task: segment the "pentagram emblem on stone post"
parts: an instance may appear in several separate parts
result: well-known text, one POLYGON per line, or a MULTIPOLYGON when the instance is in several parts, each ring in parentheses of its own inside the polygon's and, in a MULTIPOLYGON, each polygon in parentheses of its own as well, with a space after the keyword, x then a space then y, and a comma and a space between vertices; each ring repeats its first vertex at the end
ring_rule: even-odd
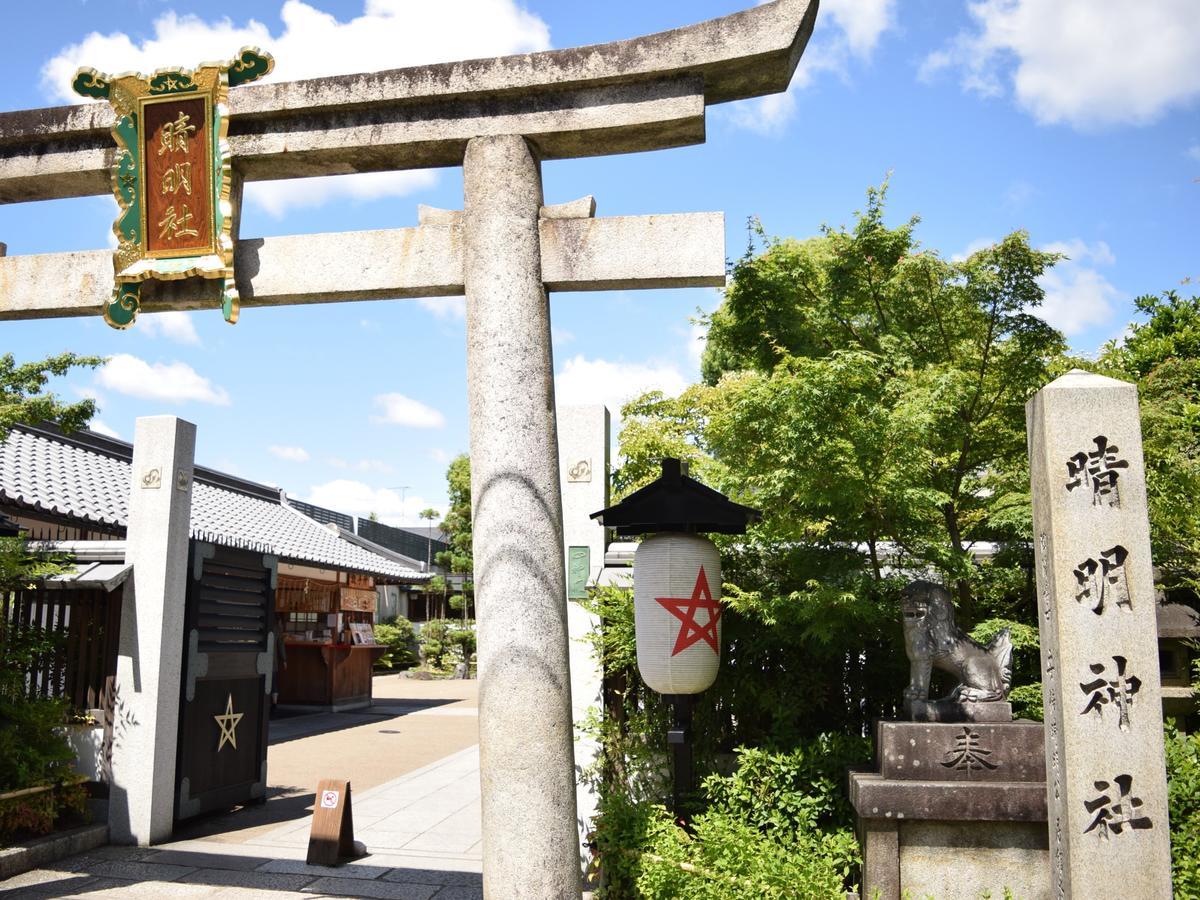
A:
POLYGON ((118 147, 111 170, 112 191, 120 209, 113 228, 118 243, 113 257, 116 282, 113 297, 103 308, 107 324, 123 330, 133 324, 139 309, 142 284, 149 280, 170 281, 194 277, 223 280, 222 313, 231 324, 238 320, 239 300, 234 280, 234 222, 236 202, 228 138, 228 88, 255 80, 272 71, 273 57, 254 48, 245 48, 229 62, 203 64, 194 70, 179 68, 159 69, 148 77, 136 73, 108 76, 88 67, 79 69, 71 86, 82 96, 108 100, 117 117, 111 131, 118 147))

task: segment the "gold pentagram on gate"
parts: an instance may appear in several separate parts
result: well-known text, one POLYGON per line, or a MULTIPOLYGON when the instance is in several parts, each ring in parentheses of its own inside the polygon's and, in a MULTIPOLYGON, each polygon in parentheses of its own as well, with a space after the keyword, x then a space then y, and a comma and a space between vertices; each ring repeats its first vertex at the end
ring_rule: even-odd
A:
POLYGON ((228 742, 236 751, 237 747, 236 738, 236 728, 245 714, 233 712, 231 692, 227 699, 227 706, 224 714, 212 716, 217 723, 220 730, 219 742, 217 749, 218 753, 228 742))

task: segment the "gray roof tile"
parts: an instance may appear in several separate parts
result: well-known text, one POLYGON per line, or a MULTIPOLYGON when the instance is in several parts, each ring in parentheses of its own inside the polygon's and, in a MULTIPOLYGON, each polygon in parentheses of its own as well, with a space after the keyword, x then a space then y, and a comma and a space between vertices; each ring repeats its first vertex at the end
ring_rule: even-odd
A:
MULTIPOLYGON (((0 446, 0 500, 63 516, 124 528, 127 522, 130 475, 129 445, 83 432, 63 438, 48 431, 16 427, 0 446), (85 446, 94 439, 95 447, 85 446)), ((430 577, 344 539, 325 526, 284 505, 262 486, 246 483, 247 491, 236 490, 237 479, 196 469, 191 516, 191 537, 220 544, 260 548, 285 560, 422 582, 430 577)))

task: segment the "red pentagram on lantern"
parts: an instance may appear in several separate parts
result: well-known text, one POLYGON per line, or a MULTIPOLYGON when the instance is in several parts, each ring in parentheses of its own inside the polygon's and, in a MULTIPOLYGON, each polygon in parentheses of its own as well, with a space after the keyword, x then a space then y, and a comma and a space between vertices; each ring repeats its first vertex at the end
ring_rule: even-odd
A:
POLYGON ((692 594, 690 598, 655 598, 656 602, 682 622, 671 656, 676 655, 701 640, 706 641, 719 656, 720 652, 717 628, 722 612, 719 602, 713 599, 703 566, 701 566, 692 594), (708 614, 707 624, 702 625, 696 620, 697 612, 703 608, 708 614))

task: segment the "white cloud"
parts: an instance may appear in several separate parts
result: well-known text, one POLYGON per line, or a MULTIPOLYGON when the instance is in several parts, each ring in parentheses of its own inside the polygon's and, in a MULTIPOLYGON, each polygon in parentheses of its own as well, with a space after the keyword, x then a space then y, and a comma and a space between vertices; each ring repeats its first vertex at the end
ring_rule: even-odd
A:
POLYGON ((420 306, 433 314, 437 319, 465 321, 466 301, 464 296, 454 296, 452 297, 441 297, 419 298, 417 301, 420 306))
POLYGON ((276 64, 270 80, 285 81, 338 74, 350 74, 438 62, 530 52, 550 47, 549 26, 514 0, 442 0, 438 3, 414 4, 404 0, 364 0, 362 14, 344 22, 300 0, 285 0, 280 9, 283 31, 274 36, 266 25, 251 18, 241 25, 226 17, 212 21, 168 11, 154 20, 150 36, 136 40, 123 33, 90 33, 79 43, 67 46, 42 67, 42 87, 49 99, 71 103, 83 101, 69 88, 77 67, 84 65, 112 73, 134 70, 147 74, 160 67, 232 58, 242 45, 254 44, 274 54, 276 64))
POLYGON ((137 357, 127 354, 118 354, 110 359, 97 373, 96 380, 100 386, 134 397, 178 403, 192 401, 224 406, 230 404, 230 397, 224 388, 216 386, 185 363, 181 362, 151 364, 137 357))
POLYGON ((1067 241, 1053 242, 1041 248, 1045 252, 1060 253, 1067 257, 1071 262, 1077 263, 1088 260, 1098 265, 1113 265, 1117 259, 1106 241, 1099 241, 1089 244, 1078 238, 1067 241))
POLYGON ((758 98, 738 102, 730 105, 727 111, 730 120, 737 126, 761 135, 775 136, 781 133, 794 115, 796 106, 795 95, 811 82, 811 70, 808 66, 796 72, 787 91, 758 98))
POLYGON ((311 487, 305 500, 314 504, 364 518, 373 513, 382 521, 389 524, 418 523, 417 513, 426 508, 433 507, 439 510, 438 522, 444 513, 440 508, 419 496, 402 496, 399 491, 388 488, 374 488, 360 481, 344 479, 337 479, 311 487))
POLYGON ((277 220, 296 208, 319 206, 338 195, 361 201, 404 196, 432 186, 437 183, 437 172, 430 170, 412 170, 408 171, 380 172, 281 180, 247 182, 244 191, 244 201, 258 206, 277 220))
POLYGON ((556 326, 552 326, 551 330, 552 336, 552 341, 554 345, 563 345, 574 341, 576 338, 575 334, 569 330, 560 328, 556 326))
POLYGON ((1200 143, 1191 145, 1185 153, 1192 159, 1200 163, 1200 143))
POLYGON ((985 237, 981 237, 973 240, 960 252, 952 255, 951 260, 955 262, 961 262, 965 260, 970 256, 978 251, 994 245, 996 242, 993 238, 985 237))
POLYGON ((246 471, 240 463, 228 457, 223 457, 216 461, 215 469, 220 472, 240 478, 248 478, 246 471))
MULTIPOLYGON (((445 61, 525 53, 550 47, 548 25, 516 0, 443 0, 437 3, 413 4, 404 0, 364 0, 361 14, 344 22, 300 0, 287 0, 280 6, 281 31, 273 34, 268 26, 252 18, 239 23, 228 17, 210 20, 168 11, 157 17, 144 36, 92 32, 79 42, 65 47, 42 67, 42 89, 50 100, 71 103, 85 102, 70 87, 77 67, 89 66, 112 74, 134 70, 147 74, 158 68, 232 58, 243 45, 256 45, 272 53, 277 63, 270 80, 281 81, 382 70, 445 61)), ((402 195, 435 184, 438 175, 429 171, 375 173, 247 184, 246 198, 277 218, 292 208, 317 205, 336 195, 361 199, 402 195)))
POLYGON ((397 392, 375 396, 372 403, 383 410, 381 415, 371 417, 371 421, 380 424, 394 424, 417 428, 442 428, 445 424, 445 418, 441 412, 418 401, 397 392))
POLYGON ((121 439, 121 435, 114 429, 100 419, 94 419, 87 425, 91 431, 116 439, 121 439))
POLYGON ((723 300, 723 292, 718 290, 710 293, 708 300, 697 306, 696 313, 685 333, 687 340, 686 350, 688 358, 698 372, 707 343, 707 337, 708 327, 705 320, 720 307, 723 300))
POLYGON ((796 94, 810 85, 820 73, 827 72, 846 79, 852 61, 868 62, 882 35, 895 25, 896 0, 822 0, 813 37, 800 60, 787 91, 729 105, 725 113, 734 124, 760 134, 778 135, 795 114, 796 94))
POLYGON ((895 25, 895 0, 822 0, 819 14, 831 18, 842 31, 842 39, 852 55, 867 58, 872 54, 882 34, 895 25))
MULTIPOLYGON (((647 391, 658 390, 669 396, 679 395, 690 383, 675 366, 618 362, 600 359, 588 359, 580 354, 567 360, 555 378, 556 401, 559 406, 594 404, 606 404, 615 421, 619 419, 621 406, 633 398, 647 391)), ((614 422, 614 432, 618 429, 614 422)))
POLYGON ((383 474, 389 474, 394 472, 394 467, 390 464, 381 460, 375 459, 362 459, 357 462, 355 467, 358 471, 365 472, 373 472, 383 474))
POLYGON ((1094 0, 982 0, 967 5, 974 27, 957 35, 943 48, 930 54, 920 67, 919 78, 929 81, 944 69, 957 69, 963 89, 987 96, 1000 96, 1011 91, 1019 106, 1043 124, 1065 123, 1082 130, 1125 124, 1145 124, 1160 118, 1169 108, 1186 106, 1200 97, 1200 20, 1194 0, 1148 0, 1131 8, 1094 0))
POLYGON ((309 453, 303 447, 295 446, 271 445, 267 450, 274 456, 285 461, 296 462, 307 462, 310 458, 309 453))
POLYGON ((1070 337, 1109 323, 1122 299, 1122 294, 1095 266, 1109 266, 1115 263, 1115 255, 1104 241, 1088 244, 1078 238, 1070 241, 1053 243, 1041 249, 1065 254, 1067 258, 1058 263, 1039 280, 1046 298, 1036 313, 1070 337))
POLYGON ((1003 200, 1004 207, 1010 211, 1016 212, 1025 209, 1036 194, 1036 190, 1033 185, 1023 179, 1018 179, 1011 182, 1006 189, 1003 200))
POLYGON ((447 451, 441 448, 431 448, 428 453, 430 459, 439 464, 448 464, 453 456, 447 451))
POLYGON ((139 317, 138 325, 141 332, 148 335, 164 337, 175 342, 192 345, 200 345, 200 340, 189 313, 181 311, 170 311, 159 313, 150 313, 139 317))
POLYGON ((392 464, 376 459, 361 459, 353 463, 338 457, 329 457, 325 461, 330 467, 343 470, 353 468, 361 472, 373 472, 381 474, 392 474, 396 469, 392 464))

